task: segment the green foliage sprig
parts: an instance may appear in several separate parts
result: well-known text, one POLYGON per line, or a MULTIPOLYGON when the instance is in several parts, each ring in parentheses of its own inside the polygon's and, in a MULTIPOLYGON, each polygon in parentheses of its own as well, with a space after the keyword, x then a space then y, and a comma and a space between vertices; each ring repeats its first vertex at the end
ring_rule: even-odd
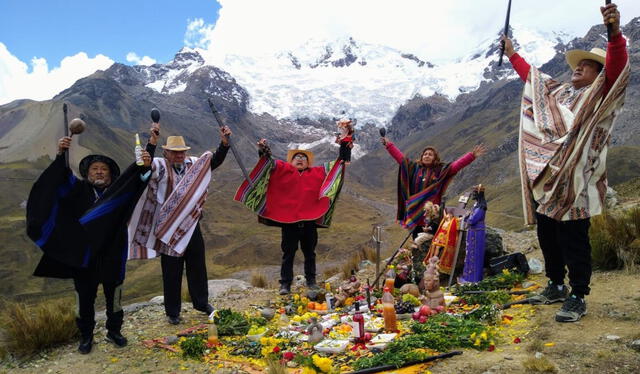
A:
POLYGON ((180 347, 182 350, 183 358, 192 358, 198 360, 202 360, 207 348, 206 342, 201 335, 194 336, 188 337, 180 342, 180 347))
POLYGON ((233 311, 230 309, 223 309, 216 311, 213 322, 217 325, 219 337, 220 336, 246 335, 250 327, 248 319, 241 313, 233 311))
POLYGON ((502 289, 510 289, 519 284, 525 279, 525 275, 521 273, 513 271, 503 271, 502 273, 486 278, 481 281, 474 283, 468 283, 456 286, 454 293, 457 296, 463 296, 464 291, 492 291, 502 289))

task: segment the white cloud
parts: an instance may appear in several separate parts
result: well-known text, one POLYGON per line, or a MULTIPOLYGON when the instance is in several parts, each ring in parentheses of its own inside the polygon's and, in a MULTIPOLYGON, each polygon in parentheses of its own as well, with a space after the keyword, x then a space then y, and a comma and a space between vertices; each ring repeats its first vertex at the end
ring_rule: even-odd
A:
POLYGON ((210 42, 208 35, 213 31, 214 25, 209 24, 205 24, 203 18, 198 18, 194 20, 188 20, 188 24, 187 29, 185 33, 184 42, 187 47, 194 48, 201 48, 206 49, 210 42))
POLYGON ((105 70, 115 62, 106 56, 99 54, 92 58, 88 57, 86 53, 80 52, 73 56, 63 58, 59 66, 50 70, 47 61, 43 58, 33 58, 30 62, 32 68, 29 72, 29 66, 10 53, 4 44, 0 42, 0 105, 18 99, 27 98, 37 100, 46 100, 51 98, 61 91, 71 86, 76 80, 89 75, 98 70, 105 70))
POLYGON ((156 63, 156 60, 148 56, 141 57, 139 56, 134 52, 129 52, 126 56, 126 60, 131 63, 135 65, 143 65, 147 66, 152 65, 156 63))
MULTIPOLYGON (((210 62, 221 63, 228 54, 252 56, 294 48, 309 39, 333 38, 348 35, 359 41, 384 45, 415 54, 424 59, 437 62, 449 61, 463 56, 483 41, 494 37, 504 24, 507 0, 463 0, 438 2, 421 0, 388 1, 376 0, 219 0, 221 7, 216 25, 205 24, 201 19, 190 22, 185 37, 185 45, 192 47, 207 48, 210 62)), ((586 5, 584 0, 537 0, 534 6, 521 2, 512 2, 511 23, 524 28, 552 31, 562 31, 572 35, 582 35, 593 25, 602 22, 597 4, 586 5)), ((623 24, 640 14, 640 2, 636 0, 618 0, 617 4, 623 16, 623 24)))

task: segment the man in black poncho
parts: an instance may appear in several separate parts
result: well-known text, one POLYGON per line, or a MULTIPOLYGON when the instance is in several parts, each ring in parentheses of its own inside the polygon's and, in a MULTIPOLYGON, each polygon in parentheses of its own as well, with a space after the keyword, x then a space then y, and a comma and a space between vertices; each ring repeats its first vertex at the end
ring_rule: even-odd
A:
POLYGON ((120 347, 127 345, 127 339, 121 335, 123 313, 120 303, 127 256, 127 237, 126 226, 133 204, 145 187, 150 171, 150 165, 158 134, 155 128, 151 131, 152 136, 143 155, 144 166, 138 166, 134 163, 120 176, 119 166, 109 157, 99 155, 89 155, 81 160, 79 168, 82 179, 78 179, 65 163, 65 155, 71 144, 71 137, 63 137, 58 142, 58 154, 50 166, 45 170, 32 187, 27 204, 27 234, 44 252, 40 262, 34 272, 35 276, 73 279, 77 298, 76 321, 81 334, 79 351, 86 355, 92 349, 95 320, 94 304, 99 283, 102 283, 106 304, 106 316, 107 340, 120 347))

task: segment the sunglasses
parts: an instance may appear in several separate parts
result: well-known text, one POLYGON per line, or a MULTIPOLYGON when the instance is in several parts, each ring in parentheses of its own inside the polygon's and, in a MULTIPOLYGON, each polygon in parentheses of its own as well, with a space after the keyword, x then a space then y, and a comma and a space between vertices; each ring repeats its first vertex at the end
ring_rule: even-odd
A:
POLYGON ((294 156, 293 159, 304 160, 308 160, 307 156, 302 154, 298 154, 294 156))

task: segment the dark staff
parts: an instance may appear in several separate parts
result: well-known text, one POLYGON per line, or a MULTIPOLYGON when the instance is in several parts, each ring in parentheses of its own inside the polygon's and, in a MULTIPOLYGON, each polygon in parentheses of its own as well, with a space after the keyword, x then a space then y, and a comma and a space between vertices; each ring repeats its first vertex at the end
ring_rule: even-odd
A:
MULTIPOLYGON (((67 104, 63 102, 64 123, 63 122, 64 130, 64 137, 68 137, 69 135, 68 114, 67 104)), ((65 167, 68 168, 69 166, 69 152, 67 148, 64 153, 65 163, 65 167)))
MULTIPOLYGON (((505 37, 508 37, 510 18, 511 0, 509 0, 505 23, 504 32, 505 33, 503 33, 505 37)), ((505 51, 505 43, 503 39, 501 42, 500 56, 499 59, 498 66, 502 65, 503 56, 505 51)))
MULTIPOLYGON (((609 19, 607 23, 607 40, 610 41, 611 41, 612 26, 612 23, 616 20, 614 19, 609 19)), ((611 4, 611 0, 605 0, 605 5, 611 4)))
MULTIPOLYGON (((252 189, 253 185, 251 181, 248 173, 237 151, 232 142, 229 136, 228 143, 237 162, 240 167, 243 174, 247 182, 252 189)), ((212 98, 208 98, 208 103, 211 111, 219 126, 220 127, 224 127, 223 122, 211 99, 212 98)))
MULTIPOLYGON (((68 119, 68 111, 67 104, 63 102, 64 126, 64 136, 67 137, 82 133, 85 129, 86 125, 84 121, 80 118, 74 118, 69 124, 68 119), (68 133, 71 132, 71 134, 68 133)), ((65 161, 65 165, 68 169, 69 165, 69 151, 67 148, 64 153, 65 161)))

